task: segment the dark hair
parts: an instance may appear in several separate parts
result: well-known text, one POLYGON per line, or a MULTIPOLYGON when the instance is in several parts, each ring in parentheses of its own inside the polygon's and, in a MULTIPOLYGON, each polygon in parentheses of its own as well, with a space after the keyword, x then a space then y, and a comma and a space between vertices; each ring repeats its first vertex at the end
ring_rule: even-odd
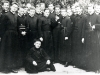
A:
POLYGON ((54 5, 53 2, 49 1, 48 3, 48 7, 50 4, 54 5))
POLYGON ((61 10, 63 10, 67 11, 67 9, 65 8, 61 8, 61 10))
POLYGON ((38 41, 42 42, 41 41, 40 39, 34 39, 33 43, 34 41, 34 43, 38 41))
POLYGON ((61 8, 61 6, 59 5, 55 5, 55 8, 61 8))
POLYGON ((4 3, 9 3, 10 5, 9 1, 4 1, 3 0, 2 5, 4 5, 4 3))
POLYGON ((14 4, 18 6, 19 6, 17 2, 12 2, 12 5, 14 5, 14 4))
POLYGON ((48 8, 45 8, 44 11, 49 10, 48 8))

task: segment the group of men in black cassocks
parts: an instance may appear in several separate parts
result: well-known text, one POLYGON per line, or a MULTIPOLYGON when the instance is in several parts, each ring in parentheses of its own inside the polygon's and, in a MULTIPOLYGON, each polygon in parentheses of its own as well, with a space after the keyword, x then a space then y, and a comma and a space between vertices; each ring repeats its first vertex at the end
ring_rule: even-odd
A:
POLYGON ((42 45, 41 46, 48 55, 53 63, 59 63, 64 64, 65 67, 72 65, 75 67, 81 68, 86 70, 89 71, 99 71, 100 67, 100 14, 99 16, 100 10, 100 5, 96 4, 94 5, 90 3, 87 7, 87 11, 85 12, 83 12, 83 10, 79 4, 77 3, 73 4, 71 7, 69 6, 65 8, 61 8, 61 6, 60 5, 56 5, 54 6, 52 2, 49 2, 47 6, 46 5, 45 3, 38 3, 34 6, 29 3, 28 3, 24 6, 19 6, 18 8, 18 4, 15 2, 14 1, 10 7, 8 1, 4 1, 2 5, 2 11, 0 14, 0 41, 1 39, 0 46, 0 72, 16 72, 13 70, 17 70, 23 67, 25 67, 27 62, 28 62, 27 58, 26 58, 29 51, 34 45, 33 43, 34 39, 39 39, 42 41, 42 45))

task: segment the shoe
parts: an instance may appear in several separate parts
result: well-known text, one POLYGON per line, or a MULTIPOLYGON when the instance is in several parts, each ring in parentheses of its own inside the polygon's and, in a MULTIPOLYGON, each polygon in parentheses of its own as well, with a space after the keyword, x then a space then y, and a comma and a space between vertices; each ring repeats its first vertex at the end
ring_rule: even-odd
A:
POLYGON ((69 65, 70 64, 65 64, 64 67, 68 67, 69 65))
POLYGON ((73 67, 74 68, 76 68, 75 64, 73 67))
POLYGON ((56 70, 53 64, 52 66, 51 64, 50 71, 54 71, 55 73, 56 70))
POLYGON ((18 71, 12 70, 10 71, 13 73, 18 73, 18 71))

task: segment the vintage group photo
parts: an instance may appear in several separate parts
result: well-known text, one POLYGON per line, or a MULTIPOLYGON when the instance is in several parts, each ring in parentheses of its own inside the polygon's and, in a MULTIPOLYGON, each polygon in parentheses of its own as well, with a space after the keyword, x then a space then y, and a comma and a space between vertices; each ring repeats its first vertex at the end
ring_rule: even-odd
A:
POLYGON ((56 74, 58 71, 60 74, 60 68, 64 74, 64 71, 66 75, 69 73, 70 74, 69 70, 71 71, 71 75, 72 74, 76 73, 71 69, 77 69, 80 71, 84 71, 83 74, 93 72, 91 73, 99 74, 100 72, 100 1, 98 0, 0 0, 0 74, 19 74, 21 70, 21 72, 25 72, 25 74, 41 74, 46 72, 47 74, 51 73, 52 74, 56 74), (63 66, 64 70, 61 68, 63 66))

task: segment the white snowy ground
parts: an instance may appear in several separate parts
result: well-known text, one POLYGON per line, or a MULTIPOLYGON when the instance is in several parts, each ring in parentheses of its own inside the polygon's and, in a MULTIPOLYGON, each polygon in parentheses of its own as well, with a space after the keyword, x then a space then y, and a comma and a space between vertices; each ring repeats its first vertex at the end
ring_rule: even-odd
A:
POLYGON ((10 73, 8 74, 0 73, 0 75, 100 75, 100 73, 91 72, 87 72, 83 70, 77 68, 73 68, 73 66, 65 67, 62 65, 58 63, 57 63, 55 64, 54 64, 56 68, 56 72, 51 72, 53 71, 47 72, 47 71, 45 72, 41 72, 37 74, 29 74, 24 71, 24 69, 22 69, 19 71, 17 72, 19 73, 10 73))

